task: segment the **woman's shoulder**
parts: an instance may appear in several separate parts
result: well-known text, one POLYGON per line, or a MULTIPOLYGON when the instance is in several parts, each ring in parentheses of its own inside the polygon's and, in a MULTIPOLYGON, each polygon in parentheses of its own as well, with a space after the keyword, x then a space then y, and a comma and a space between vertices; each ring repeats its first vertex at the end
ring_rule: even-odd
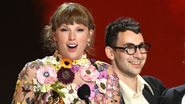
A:
POLYGON ((59 63, 56 58, 57 57, 51 56, 44 56, 46 57, 36 59, 32 61, 26 63, 24 67, 36 67, 37 68, 39 66, 46 65, 50 65, 59 63))
POLYGON ((98 69, 96 70, 100 71, 107 70, 110 64, 109 64, 106 62, 99 60, 97 60, 91 63, 98 69))
POLYGON ((43 66, 50 66, 54 67, 60 65, 60 64, 56 59, 54 56, 44 56, 46 57, 36 59, 32 61, 27 62, 24 66, 22 70, 21 70, 19 74, 20 74, 20 76, 23 74, 27 73, 31 73, 34 74, 36 70, 43 66))
POLYGON ((115 72, 113 72, 115 71, 111 69, 111 65, 109 63, 102 61, 98 60, 94 62, 94 64, 97 68, 98 72, 99 70, 100 76, 104 76, 104 78, 114 81, 114 80, 118 80, 118 78, 115 72))

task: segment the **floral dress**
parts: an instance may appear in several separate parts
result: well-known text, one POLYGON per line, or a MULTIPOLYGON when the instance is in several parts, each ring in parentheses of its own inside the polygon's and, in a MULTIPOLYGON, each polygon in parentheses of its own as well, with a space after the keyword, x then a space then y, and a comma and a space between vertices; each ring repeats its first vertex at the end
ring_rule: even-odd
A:
POLYGON ((118 78, 115 73, 108 68, 109 64, 101 61, 97 61, 92 59, 88 59, 85 54, 81 59, 77 60, 71 60, 66 58, 62 58, 59 54, 56 53, 52 56, 47 56, 42 59, 38 59, 34 61, 27 63, 23 69, 20 73, 16 85, 15 92, 13 97, 12 104, 85 104, 84 99, 80 98, 78 94, 79 89, 84 85, 88 86, 90 92, 88 98, 92 104, 119 104, 119 99, 120 99, 118 87, 118 78))

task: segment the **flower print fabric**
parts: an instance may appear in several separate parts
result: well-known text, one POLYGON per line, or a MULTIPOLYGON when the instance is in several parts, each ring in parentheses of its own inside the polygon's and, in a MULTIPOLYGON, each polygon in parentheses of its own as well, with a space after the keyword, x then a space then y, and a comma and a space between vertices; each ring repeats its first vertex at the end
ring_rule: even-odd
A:
POLYGON ((81 67, 80 70, 80 74, 83 80, 88 81, 96 81, 99 75, 99 71, 95 68, 97 67, 95 67, 91 64, 87 67, 81 67))
POLYGON ((27 63, 21 72, 20 72, 12 102, 12 104, 32 104, 30 103, 39 104, 54 104, 52 103, 59 104, 84 104, 84 101, 79 98, 77 94, 78 88, 84 84, 88 85, 90 89, 90 96, 89 98, 92 104, 111 104, 113 103, 118 104, 120 96, 119 97, 118 83, 118 79, 115 73, 109 73, 108 64, 104 62, 100 61, 92 60, 88 59, 85 54, 81 59, 77 60, 72 60, 65 58, 61 58, 63 57, 56 53, 52 56, 47 56, 42 59, 38 59, 34 61, 27 63))
POLYGON ((73 82, 74 78, 74 74, 70 69, 64 68, 63 67, 58 71, 57 76, 58 80, 60 81, 64 84, 68 84, 73 82))
POLYGON ((49 84, 53 83, 57 80, 57 76, 56 71, 53 67, 47 66, 41 66, 36 72, 36 77, 39 83, 42 84, 49 84))

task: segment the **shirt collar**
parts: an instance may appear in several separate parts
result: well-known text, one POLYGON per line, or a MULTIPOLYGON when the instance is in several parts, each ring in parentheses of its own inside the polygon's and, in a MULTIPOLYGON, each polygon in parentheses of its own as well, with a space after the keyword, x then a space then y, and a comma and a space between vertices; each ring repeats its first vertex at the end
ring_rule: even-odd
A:
POLYGON ((150 85, 139 75, 137 75, 137 78, 139 82, 140 82, 142 86, 142 91, 144 87, 146 85, 152 94, 153 96, 154 94, 154 93, 150 85))
POLYGON ((121 89, 122 94, 124 94, 124 96, 132 97, 138 94, 142 94, 143 88, 144 90, 145 85, 149 88, 150 92, 154 95, 153 91, 149 84, 139 75, 137 75, 137 90, 138 92, 137 93, 131 89, 128 85, 126 85, 123 81, 119 80, 119 82, 121 89))

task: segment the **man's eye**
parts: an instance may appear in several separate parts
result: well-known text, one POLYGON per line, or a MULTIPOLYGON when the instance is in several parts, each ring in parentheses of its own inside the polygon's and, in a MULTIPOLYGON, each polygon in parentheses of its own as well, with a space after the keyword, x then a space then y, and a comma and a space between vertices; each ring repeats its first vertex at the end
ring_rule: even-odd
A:
POLYGON ((145 48, 145 49, 149 48, 149 46, 144 44, 145 45, 141 45, 141 48, 145 48))
POLYGON ((135 48, 135 46, 133 45, 129 45, 124 48, 131 49, 135 48))
POLYGON ((146 45, 142 45, 142 46, 139 47, 141 48, 147 48, 147 46, 146 45))

